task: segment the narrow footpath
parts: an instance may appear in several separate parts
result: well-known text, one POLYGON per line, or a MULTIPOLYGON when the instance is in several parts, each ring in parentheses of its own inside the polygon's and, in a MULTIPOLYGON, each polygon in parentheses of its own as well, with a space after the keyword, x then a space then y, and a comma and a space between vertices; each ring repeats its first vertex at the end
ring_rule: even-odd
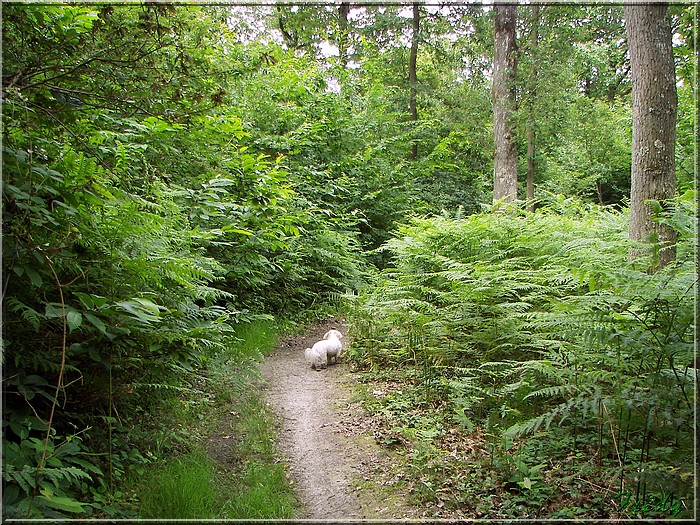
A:
POLYGON ((353 376, 346 362, 328 366, 326 370, 315 371, 304 361, 304 349, 321 339, 324 333, 334 327, 347 335, 345 327, 337 323, 325 322, 313 327, 306 332, 283 340, 263 364, 263 374, 268 402, 280 419, 280 446, 288 464, 288 475, 294 484, 306 510, 304 518, 326 520, 425 518, 419 510, 410 508, 403 497, 398 497, 395 491, 388 491, 382 478, 388 473, 389 458, 369 434, 359 428, 351 401, 353 376))

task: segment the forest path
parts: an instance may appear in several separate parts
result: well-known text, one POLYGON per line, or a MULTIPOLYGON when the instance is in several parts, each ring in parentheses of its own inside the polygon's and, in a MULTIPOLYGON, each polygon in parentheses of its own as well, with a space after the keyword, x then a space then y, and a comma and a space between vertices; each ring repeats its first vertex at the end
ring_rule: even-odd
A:
POLYGON ((281 421, 280 438, 281 451, 288 463, 288 475, 296 485, 297 492, 305 508, 304 518, 325 520, 354 519, 394 519, 419 516, 420 512, 407 506, 404 498, 399 498, 393 490, 390 494, 376 477, 387 474, 389 458, 358 421, 351 403, 353 377, 347 364, 329 365, 326 370, 314 371, 304 360, 304 349, 321 339, 324 333, 335 327, 347 335, 346 327, 336 322, 329 321, 313 326, 304 333, 283 339, 272 354, 267 357, 262 367, 267 399, 281 421))

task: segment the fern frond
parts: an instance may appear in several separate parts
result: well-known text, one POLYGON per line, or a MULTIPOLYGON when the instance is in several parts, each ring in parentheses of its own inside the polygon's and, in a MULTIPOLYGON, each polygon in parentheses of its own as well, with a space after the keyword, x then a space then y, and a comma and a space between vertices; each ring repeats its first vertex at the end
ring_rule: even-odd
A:
POLYGON ((573 384, 567 384, 565 385, 561 385, 543 388, 532 392, 524 397, 523 400, 526 400, 530 398, 539 397, 553 398, 560 397, 568 397, 579 392, 579 388, 573 384))
POLYGON ((46 317, 32 308, 25 304, 15 297, 8 297, 5 303, 9 310, 15 313, 20 313, 22 319, 28 323, 35 330, 39 330, 41 321, 46 317))

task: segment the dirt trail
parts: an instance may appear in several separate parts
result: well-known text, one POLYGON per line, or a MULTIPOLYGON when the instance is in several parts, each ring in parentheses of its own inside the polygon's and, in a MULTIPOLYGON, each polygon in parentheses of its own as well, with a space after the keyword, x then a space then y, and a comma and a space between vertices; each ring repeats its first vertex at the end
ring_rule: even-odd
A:
POLYGON ((337 323, 327 322, 315 326, 303 334, 284 339, 266 360, 263 367, 268 402, 281 420, 280 445, 289 465, 288 473, 296 485, 298 493, 306 508, 305 518, 327 520, 350 519, 394 519, 420 516, 396 497, 387 497, 376 483, 372 482, 378 471, 386 471, 387 458, 374 439, 358 431, 350 412, 352 408, 348 401, 351 394, 352 374, 347 364, 329 365, 326 370, 315 371, 304 361, 304 349, 321 339, 324 333, 334 327, 347 334, 345 327, 337 323))

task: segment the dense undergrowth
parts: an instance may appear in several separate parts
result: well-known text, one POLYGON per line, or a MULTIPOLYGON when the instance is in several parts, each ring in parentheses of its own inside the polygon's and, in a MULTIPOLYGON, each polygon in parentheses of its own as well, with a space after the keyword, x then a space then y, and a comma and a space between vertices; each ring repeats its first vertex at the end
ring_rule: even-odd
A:
POLYGON ((135 512, 125 493, 129 478, 142 475, 150 464, 172 454, 172 444, 193 441, 193 436, 155 415, 163 411, 177 418, 182 397, 201 404, 201 375, 216 357, 235 350, 239 328, 278 313, 280 318, 300 317, 315 303, 326 302, 331 295, 357 286, 361 279, 359 246, 346 221, 297 192, 300 183, 285 167, 283 154, 272 158, 252 145, 236 107, 221 104, 228 86, 225 67, 251 65, 252 54, 226 55, 220 37, 227 34, 225 9, 158 5, 130 6, 50 6, 3 4, 2 250, 3 410, 3 518, 129 517, 135 512))
POLYGON ((213 357, 201 379, 200 390, 173 399, 169 410, 161 411, 161 425, 175 425, 187 430, 188 440, 175 445, 177 453, 148 465, 143 476, 135 477, 131 491, 137 501, 138 517, 146 519, 286 519, 294 517, 298 505, 293 491, 286 478, 284 464, 280 462, 276 444, 274 418, 259 388, 260 377, 259 363, 276 344, 279 327, 273 321, 258 321, 239 327, 236 331, 236 344, 213 357), (227 441, 232 451, 223 459, 208 449, 207 442, 213 435, 227 433, 219 438, 227 441))
MULTIPOLYGON (((606 508, 611 490, 687 499, 689 444, 694 368, 690 368, 695 283, 691 241, 694 223, 686 197, 666 219, 682 233, 677 263, 652 276, 628 262, 625 214, 553 200, 534 215, 480 215, 458 219, 417 219, 394 235, 396 225, 415 213, 439 213, 442 208, 474 214, 489 197, 492 173, 490 88, 484 77, 491 31, 485 11, 467 6, 451 20, 431 19, 435 46, 421 58, 420 122, 407 122, 408 93, 402 45, 396 40, 406 20, 394 8, 364 8, 354 39, 358 70, 316 60, 313 27, 330 28, 323 11, 276 6, 277 20, 298 37, 299 48, 244 40, 241 26, 265 16, 234 20, 228 7, 161 4, 46 5, 8 1, 2 8, 2 218, 3 518, 125 518, 166 515, 162 505, 188 473, 207 489, 193 504, 174 513, 223 517, 272 517, 257 510, 264 498, 282 502, 275 517, 291 515, 279 472, 251 465, 236 473, 235 500, 210 493, 211 478, 228 490, 198 447, 208 427, 191 424, 192 417, 215 417, 222 398, 246 402, 240 413, 264 414, 253 394, 246 394, 256 351, 241 350, 245 329, 267 319, 297 319, 335 308, 339 297, 360 293, 373 271, 368 261, 390 268, 354 300, 355 359, 373 381, 391 379, 397 390, 375 406, 389 417, 388 443, 414 443, 409 459, 420 497, 449 497, 449 505, 493 486, 512 488, 511 507, 497 511, 508 517, 530 512, 529 500, 551 502, 551 516, 574 514, 592 504, 589 496, 569 500, 571 511, 555 495, 556 478, 601 486, 599 509, 606 508), (435 452, 449 436, 477 436, 492 474, 460 475, 469 465, 435 452), (136 499, 132 481, 144 475, 162 488, 162 501, 136 499), (447 45, 457 20, 474 22, 469 38, 447 45), (407 145, 419 141, 419 157, 409 162, 407 145), (474 57, 470 79, 464 79, 465 56, 474 57), (453 474, 453 486, 443 485, 441 471, 453 474), (378 369, 392 370, 393 378, 377 378, 378 369)), ((540 111, 541 167, 542 188, 621 204, 629 183, 628 98, 624 88, 611 99, 578 88, 589 83, 584 71, 598 71, 583 54, 544 79, 568 79, 540 111)), ((693 103, 687 66, 679 108, 679 189, 692 188, 693 103)), ((548 9, 554 27, 576 27, 579 19, 609 20, 604 11, 569 11, 548 9)), ((577 36, 604 56, 623 26, 612 23, 595 44, 585 35, 577 36)), ((266 462, 273 451, 242 448, 240 455, 266 462)), ((689 29, 690 10, 679 19, 683 32, 689 29)), ((270 422, 249 422, 264 433, 270 422)), ((551 42, 571 41, 552 32, 551 42)))
POLYGON ((385 394, 368 398, 366 407, 385 418, 385 443, 406 448, 413 490, 420 498, 435 499, 471 517, 507 518, 518 517, 690 517, 693 513, 695 381, 697 372, 694 356, 694 301, 697 283, 694 260, 694 195, 688 194, 677 202, 673 211, 659 217, 679 230, 678 260, 659 273, 646 273, 651 258, 628 262, 627 214, 557 198, 533 214, 480 214, 461 219, 415 219, 382 249, 389 252, 395 265, 378 276, 374 286, 356 298, 352 322, 354 329, 353 357, 358 365, 368 370, 367 380, 385 382, 385 394))

